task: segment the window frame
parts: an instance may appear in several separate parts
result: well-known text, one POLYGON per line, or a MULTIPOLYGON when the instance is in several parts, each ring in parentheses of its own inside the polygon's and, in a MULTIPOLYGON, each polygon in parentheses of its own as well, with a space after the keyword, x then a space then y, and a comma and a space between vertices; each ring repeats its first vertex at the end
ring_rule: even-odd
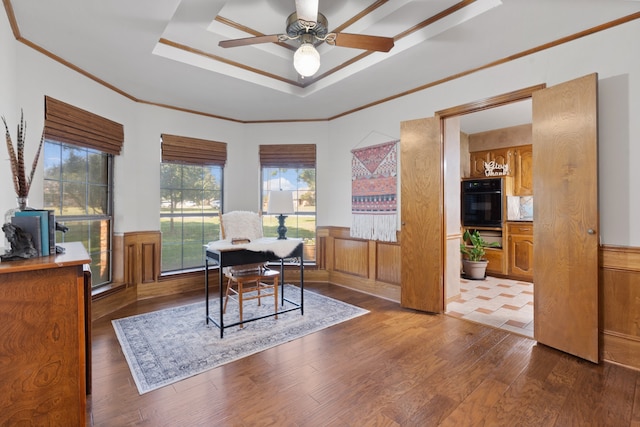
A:
MULTIPOLYGON (((313 232, 313 245, 305 244, 305 251, 308 255, 304 257, 305 264, 315 264, 317 260, 314 253, 313 259, 307 259, 309 254, 317 247, 317 179, 316 148, 315 144, 278 144, 276 145, 260 145, 260 195, 262 211, 266 211, 266 203, 268 199, 268 192, 275 190, 292 190, 289 188, 268 188, 267 184, 268 180, 265 176, 265 169, 278 169, 280 174, 283 169, 292 169, 296 170, 296 180, 294 194, 300 195, 300 190, 298 184, 300 180, 300 175, 299 171, 303 169, 313 169, 314 173, 314 183, 313 188, 315 204, 313 212, 308 214, 300 214, 299 205, 294 206, 296 213, 288 216, 290 218, 296 216, 296 227, 298 231, 300 230, 299 223, 299 218, 312 215, 314 218, 315 226, 313 232)), ((271 222, 275 219, 275 215, 263 214, 263 224, 267 221, 271 222)))
MULTIPOLYGON (((114 162, 115 158, 114 154, 102 151, 96 148, 60 141, 52 137, 47 137, 44 142, 43 150, 45 154, 50 150, 50 145, 55 145, 59 154, 57 158, 60 162, 60 174, 56 180, 46 176, 46 158, 45 160, 43 182, 45 196, 44 203, 45 209, 53 210, 55 214, 55 221, 63 225, 70 222, 81 222, 106 221, 108 230, 107 245, 104 249, 99 245, 92 245, 91 233, 87 234, 88 244, 85 248, 92 259, 90 266, 92 271, 101 264, 95 262, 95 256, 106 252, 105 262, 107 262, 106 281, 96 283, 96 279, 102 276, 97 274, 92 274, 92 281, 91 285, 92 291, 99 290, 113 283, 113 246, 114 224, 114 162), (64 183, 69 181, 64 181, 62 167, 64 158, 63 151, 65 149, 79 150, 104 156, 107 161, 106 169, 107 175, 106 184, 106 214, 63 215, 64 207, 64 183), (55 207, 47 206, 46 193, 47 181, 55 182, 60 188, 57 194, 58 198, 55 207), (91 250, 95 246, 100 247, 99 251, 91 250)), ((86 196, 84 210, 89 213, 88 198, 88 191, 91 185, 89 178, 89 161, 84 163, 87 169, 84 184, 86 196)), ((62 243, 66 241, 66 233, 56 230, 56 243, 62 243)))
MULTIPOLYGON (((181 262, 181 267, 172 269, 164 270, 164 264, 161 258, 160 267, 160 276, 166 276, 203 270, 205 266, 204 250, 202 250, 201 257, 202 265, 184 267, 184 218, 218 218, 217 225, 219 231, 221 210, 224 202, 224 165, 218 164, 196 164, 188 162, 170 161, 164 161, 160 163, 161 169, 164 165, 173 166, 179 166, 184 173, 184 167, 195 167, 204 169, 213 168, 219 168, 219 175, 220 179, 219 186, 219 190, 210 190, 213 191, 219 191, 220 195, 217 210, 214 206, 212 213, 204 215, 204 211, 189 213, 182 212, 174 213, 162 213, 162 196, 160 202, 160 228, 163 235, 162 226, 163 218, 181 218, 182 229, 181 234, 182 249, 180 258, 181 262)), ((181 185, 179 189, 172 188, 171 190, 177 190, 182 193, 185 191, 205 191, 204 188, 198 190, 191 188, 185 189, 182 185, 183 180, 181 176, 181 185)), ((207 244, 205 230, 203 224, 202 235, 202 244, 207 244)), ((165 247, 166 240, 163 238, 161 242, 163 257, 166 252, 165 247)), ((162 187, 162 170, 161 171, 160 188, 160 194, 165 188, 162 187)), ((216 235, 211 235, 208 241, 216 240, 216 235)), ((217 175, 211 174, 215 177, 217 175)))

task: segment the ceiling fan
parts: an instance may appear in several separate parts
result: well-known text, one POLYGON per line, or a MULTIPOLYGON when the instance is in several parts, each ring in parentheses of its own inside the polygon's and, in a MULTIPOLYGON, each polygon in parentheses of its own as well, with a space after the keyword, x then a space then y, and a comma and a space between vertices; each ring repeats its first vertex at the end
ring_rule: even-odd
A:
POLYGON ((342 33, 329 33, 328 28, 328 22, 325 16, 318 12, 318 0, 295 0, 296 11, 287 17, 285 34, 276 34, 220 41, 219 46, 225 48, 267 43, 285 42, 291 40, 299 40, 301 44, 294 54, 294 66, 297 72, 303 77, 309 77, 316 73, 320 65, 320 57, 314 45, 318 42, 325 42, 331 45, 375 51, 388 52, 394 45, 394 39, 387 37, 342 33))

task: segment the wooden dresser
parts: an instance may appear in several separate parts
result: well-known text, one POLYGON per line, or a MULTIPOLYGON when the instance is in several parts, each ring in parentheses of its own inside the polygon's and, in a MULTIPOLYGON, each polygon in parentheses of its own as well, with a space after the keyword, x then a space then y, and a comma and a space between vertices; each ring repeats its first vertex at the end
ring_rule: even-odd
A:
POLYGON ((0 425, 38 425, 85 426, 87 382, 87 332, 86 311, 90 301, 85 284, 84 265, 90 263, 90 258, 80 242, 58 244, 66 249, 66 253, 20 261, 0 262, 0 425))

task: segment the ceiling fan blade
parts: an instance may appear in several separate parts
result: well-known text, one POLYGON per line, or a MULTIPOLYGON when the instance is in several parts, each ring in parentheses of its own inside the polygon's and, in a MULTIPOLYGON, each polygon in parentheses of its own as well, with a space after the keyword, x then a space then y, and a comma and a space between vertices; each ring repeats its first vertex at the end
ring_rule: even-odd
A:
POLYGON ((311 22, 316 22, 318 17, 318 6, 319 0, 295 0, 297 18, 304 21, 311 22))
POLYGON ((225 48, 243 46, 256 44, 267 43, 279 43, 279 35, 265 35, 263 36, 259 36, 228 40, 224 40, 219 42, 219 46, 225 48))
POLYGON ((376 36, 342 33, 336 33, 335 41, 332 43, 336 46, 354 48, 375 51, 388 52, 394 45, 394 39, 392 38, 376 36))

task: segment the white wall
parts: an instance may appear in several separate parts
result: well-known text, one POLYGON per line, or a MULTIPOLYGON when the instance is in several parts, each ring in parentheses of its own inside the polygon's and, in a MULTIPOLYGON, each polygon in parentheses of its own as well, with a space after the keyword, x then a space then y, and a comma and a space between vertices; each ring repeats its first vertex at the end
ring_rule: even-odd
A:
MULTIPOLYGON (((329 151, 339 158, 349 155, 348 150, 370 132, 379 132, 397 136, 401 121, 432 116, 438 111, 544 82, 550 86, 595 72, 599 75, 599 174, 601 229, 601 240, 603 244, 630 246, 640 246, 640 222, 631 220, 640 216, 640 198, 634 184, 640 181, 640 168, 634 167, 640 159, 640 87, 640 55, 629 54, 637 50, 633 42, 640 37, 640 24, 638 20, 502 65, 478 72, 333 121, 330 126, 329 151)), ((350 226, 349 188, 337 194, 330 213, 326 218, 332 226, 350 226)), ((349 163, 347 158, 335 163, 340 168, 331 174, 332 181, 325 186, 334 189, 347 181, 349 163)))
MULTIPOLYGON (((326 181, 322 179, 323 171, 330 170, 331 165, 325 160, 328 156, 327 149, 328 122, 297 122, 274 125, 270 124, 254 124, 244 125, 244 158, 239 160, 238 164, 245 171, 241 181, 238 174, 234 174, 233 191, 238 194, 249 191, 251 195, 251 201, 259 200, 260 186, 261 182, 259 156, 259 145, 290 144, 316 144, 317 168, 316 187, 317 197, 321 198, 320 194, 326 194, 326 189, 322 189, 321 182, 326 181)), ((321 200, 317 200, 317 204, 324 204, 321 200)), ((242 173, 242 169, 237 172, 242 173)))
MULTIPOLYGON (((634 191, 636 182, 640 181, 640 170, 633 167, 640 157, 640 58, 633 43, 640 38, 640 22, 634 21, 519 60, 486 70, 328 122, 257 124, 245 125, 136 103, 53 61, 13 39, 6 18, 0 20, 0 114, 6 116, 13 130, 21 107, 29 124, 27 160, 32 158, 43 123, 45 94, 124 124, 125 140, 123 152, 116 160, 115 201, 115 231, 120 232, 158 229, 160 133, 168 133, 228 142, 228 162, 225 171, 225 210, 259 208, 259 188, 258 145, 275 143, 316 143, 318 148, 317 169, 318 226, 350 226, 351 166, 351 150, 399 138, 400 121, 431 116, 436 111, 541 83, 549 86, 594 72, 599 73, 600 193, 601 227, 602 242, 606 244, 640 246, 640 223, 630 219, 640 217, 640 199, 634 191)), ((16 205, 5 149, 0 149, 0 190, 0 214, 16 205)), ((33 207, 42 206, 42 160, 29 200, 33 207)))
MULTIPOLYGON (((16 100, 16 47, 17 43, 14 38, 7 20, 0 17, 0 115, 6 119, 12 133, 15 132, 14 124, 16 124, 20 113, 16 100)), ((10 207, 15 207, 16 203, 15 191, 12 182, 12 177, 9 165, 7 152, 5 148, 4 138, 3 137, 0 152, 0 218, 4 218, 4 212, 10 207)), ((4 125, 0 123, 0 128, 4 134, 4 125)))

